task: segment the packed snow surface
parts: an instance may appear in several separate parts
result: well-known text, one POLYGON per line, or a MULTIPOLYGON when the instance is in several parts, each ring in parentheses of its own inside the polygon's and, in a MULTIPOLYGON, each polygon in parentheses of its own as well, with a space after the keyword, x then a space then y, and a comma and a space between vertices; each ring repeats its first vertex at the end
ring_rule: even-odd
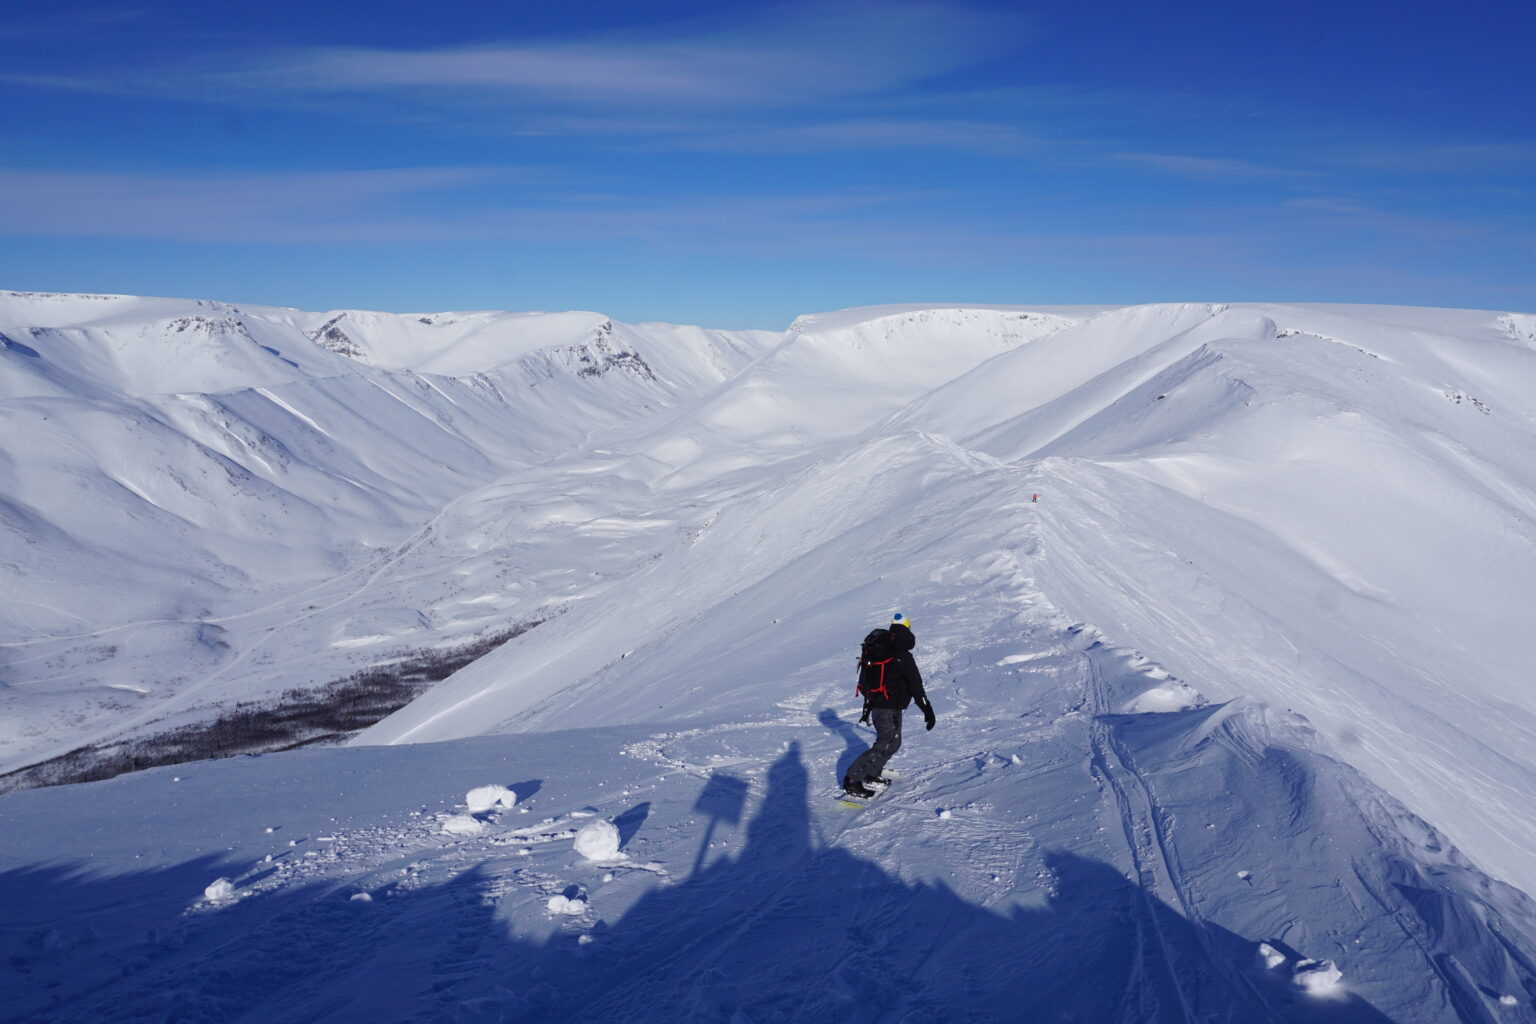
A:
POLYGON ((617 323, 595 314, 314 314, 162 299, 0 295, 0 581, 17 598, 0 610, 5 764, 208 718, 234 706, 529 625, 345 745, 209 761, 0 796, 0 974, 15 1021, 620 1020, 1536 1021, 1536 817, 1536 699, 1522 642, 1536 567, 1536 355, 1526 314, 1375 307, 1175 304, 1124 308, 886 307, 801 317, 781 338, 617 323), (839 773, 870 740, 851 694, 858 639, 898 609, 911 616, 938 726, 906 729, 894 789, 861 810, 837 802, 839 773))

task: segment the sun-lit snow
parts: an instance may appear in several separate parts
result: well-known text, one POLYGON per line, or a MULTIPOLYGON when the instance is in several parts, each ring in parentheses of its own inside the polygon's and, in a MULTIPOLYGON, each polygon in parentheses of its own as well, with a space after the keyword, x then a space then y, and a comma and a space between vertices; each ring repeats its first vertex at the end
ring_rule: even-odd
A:
POLYGON ((1525 314, 1379 307, 1179 304, 1118 308, 890 306, 802 317, 780 338, 617 323, 596 314, 315 314, 157 300, 7 295, 0 320, 5 458, 0 570, 16 595, 0 650, 8 766, 88 741, 139 735, 507 629, 522 629, 341 747, 211 761, 0 797, 0 921, 25 1020, 239 1019, 718 1020, 1536 1020, 1536 823, 1536 702, 1521 641, 1536 566, 1536 357, 1525 314), (835 801, 838 772, 869 741, 851 692, 858 639, 898 608, 912 617, 938 727, 909 719, 894 788, 863 811, 835 801))
MULTIPOLYGON (((0 665, 5 673, 0 768, 59 753, 88 738, 230 700, 332 681, 401 647, 436 648, 539 613, 598 582, 567 565, 550 567, 552 586, 522 602, 505 549, 483 536, 496 522, 477 521, 474 533, 452 529, 458 502, 505 499, 477 489, 579 447, 591 432, 652 417, 730 376, 766 344, 767 336, 658 325, 631 328, 592 314, 348 314, 328 329, 353 331, 344 347, 318 330, 340 316, 182 300, 0 293, 0 439, 0 590, 0 665), (456 564, 433 563, 434 594, 390 594, 389 574, 450 529, 456 564)), ((581 502, 530 480, 526 485, 546 506, 581 502)), ((615 546, 646 528, 617 522, 610 531, 615 546)))

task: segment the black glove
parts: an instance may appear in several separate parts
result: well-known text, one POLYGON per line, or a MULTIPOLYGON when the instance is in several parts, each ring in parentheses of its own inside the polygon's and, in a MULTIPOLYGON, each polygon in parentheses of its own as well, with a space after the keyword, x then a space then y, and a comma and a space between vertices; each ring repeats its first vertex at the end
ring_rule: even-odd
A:
POLYGON ((860 724, 869 724, 869 717, 870 709, 868 704, 866 703, 863 707, 861 716, 859 720, 860 724))
POLYGON ((928 730, 932 730, 936 723, 936 716, 930 703, 926 701, 919 702, 919 707, 924 717, 925 727, 928 730))

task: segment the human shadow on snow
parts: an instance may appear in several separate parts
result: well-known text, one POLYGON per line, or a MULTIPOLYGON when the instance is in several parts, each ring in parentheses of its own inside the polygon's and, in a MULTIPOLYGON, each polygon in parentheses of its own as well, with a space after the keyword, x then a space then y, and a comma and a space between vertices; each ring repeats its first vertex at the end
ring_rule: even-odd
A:
POLYGON ((836 767, 837 779, 842 779, 852 764, 869 746, 873 739, 873 730, 867 737, 861 736, 855 728, 840 717, 836 711, 830 708, 824 708, 818 715, 818 719, 824 727, 838 734, 844 741, 845 746, 838 759, 836 767))
MULTIPOLYGON (((771 768, 739 856, 716 858, 679 883, 654 887, 615 920, 567 919, 552 923, 553 938, 512 934, 497 905, 519 893, 520 873, 467 871, 445 885, 375 890, 371 904, 348 899, 352 891, 318 884, 253 896, 215 911, 186 915, 189 897, 231 866, 205 858, 158 871, 108 877, 61 867, 33 867, 0 875, 3 988, 23 995, 1 1012, 24 1022, 422 1021, 489 1022, 1058 1021, 1248 1020, 1368 1024, 1390 1019, 1356 996, 1329 1002, 1308 997, 1254 963, 1255 942, 1208 924, 1192 923, 1156 901, 1110 866, 1058 851, 1047 858, 1055 883, 1038 901, 999 912, 969 903, 942 882, 908 881, 812 832, 806 769, 794 744, 771 768), (63 935, 47 931, 56 919, 71 922, 63 935)), ((718 781, 709 805, 728 821, 737 790, 718 781)), ((603 892, 596 889, 589 914, 602 915, 603 892)))

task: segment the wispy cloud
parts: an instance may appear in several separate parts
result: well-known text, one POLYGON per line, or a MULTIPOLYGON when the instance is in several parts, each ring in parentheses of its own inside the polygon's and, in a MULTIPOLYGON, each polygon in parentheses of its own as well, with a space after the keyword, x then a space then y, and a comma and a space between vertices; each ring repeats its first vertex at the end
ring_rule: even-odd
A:
POLYGON ((1004 122, 953 120, 913 120, 874 117, 782 125, 740 126, 695 131, 675 144, 683 148, 749 152, 825 151, 883 149, 955 149, 1006 155, 1017 155, 1055 150, 1061 145, 1004 122))
POLYGON ((683 22, 641 31, 596 34, 586 37, 446 48, 308 47, 256 55, 229 55, 197 69, 125 68, 101 75, 14 74, 5 79, 38 87, 263 102, 279 97, 382 96, 414 102, 535 103, 640 110, 660 105, 702 110, 740 107, 789 108, 808 102, 900 90, 999 55, 1016 46, 1026 24, 1020 17, 915 0, 885 4, 854 2, 783 7, 734 24, 683 22))
POLYGON ((1482 175, 1490 171, 1504 172, 1536 169, 1536 142, 1514 141, 1509 142, 1354 146, 1319 150, 1318 157, 1340 166, 1412 174, 1482 175))
POLYGON ((166 99, 224 106, 326 113, 446 132, 575 140, 607 147, 746 153, 940 148, 1002 155, 1042 153, 1053 144, 1021 124, 1035 115, 1047 119, 1090 103, 1079 90, 1046 87, 979 92, 950 85, 949 77, 1018 50, 1031 33, 1028 18, 949 3, 848 1, 835 3, 780 5, 747 16, 673 22, 638 30, 484 45, 417 49, 347 46, 304 47, 273 51, 231 51, 200 63, 107 68, 85 72, 42 70, 0 72, 0 83, 32 89, 166 99))
POLYGON ((1092 266, 1180 265, 1227 266, 1256 248, 1251 238, 1195 232, 1039 231, 1014 218, 938 216, 934 203, 950 198, 941 190, 861 188, 786 195, 735 194, 709 197, 610 195, 522 183, 522 172, 490 168, 416 168, 382 171, 247 175, 186 175, 48 174, 0 170, 0 236, 100 237, 197 243, 299 245, 505 241, 512 240, 565 245, 631 245, 759 257, 803 256, 809 243, 819 253, 902 266, 970 265, 1036 258, 1092 266))
POLYGON ((1252 181, 1256 179, 1297 179, 1317 176, 1316 172, 1234 157, 1212 157, 1181 154, 1155 153, 1121 153, 1114 158, 1123 163, 1143 166, 1175 176, 1207 181, 1252 181))
POLYGON ((1492 234, 1496 227, 1480 221, 1464 220, 1377 208, 1351 198, 1305 197, 1290 201, 1287 206, 1335 226, 1345 226, 1355 230, 1365 230, 1429 241, 1461 239, 1492 234))
POLYGON ((512 172, 479 168, 437 168, 226 175, 148 175, 0 170, 0 235, 29 236, 117 237, 189 241, 278 242, 348 239, 418 237, 429 221, 414 220, 399 211, 413 199, 507 178, 512 172))
POLYGON ((114 30, 126 25, 147 22, 149 12, 142 8, 79 7, 74 9, 65 8, 32 18, 14 17, 0 25, 0 38, 33 38, 85 32, 114 30))
POLYGON ((853 230, 872 208, 901 209, 918 204, 927 196, 911 191, 862 189, 807 195, 721 197, 717 198, 661 197, 638 203, 635 198, 553 188, 523 171, 494 168, 413 168, 396 170, 226 175, 150 175, 0 170, 0 236, 109 237, 192 242, 284 244, 447 241, 499 239, 701 241, 708 245, 792 236, 813 228, 830 234, 853 230))

